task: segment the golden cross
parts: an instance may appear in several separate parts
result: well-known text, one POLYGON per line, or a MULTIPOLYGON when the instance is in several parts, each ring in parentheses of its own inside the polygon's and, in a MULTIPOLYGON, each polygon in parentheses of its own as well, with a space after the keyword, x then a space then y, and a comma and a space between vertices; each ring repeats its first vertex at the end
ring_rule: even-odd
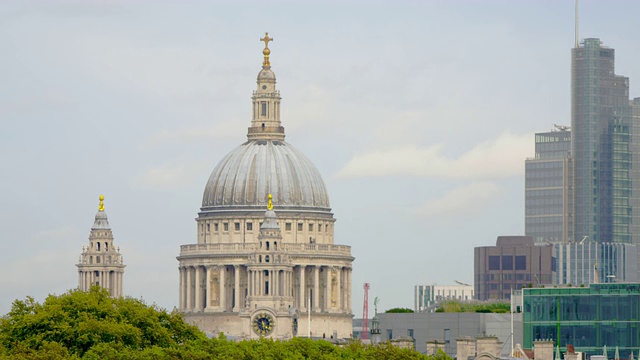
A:
POLYGON ((268 36, 268 32, 266 32, 264 37, 259 40, 262 41, 265 43, 265 48, 268 48, 268 43, 271 41, 273 41, 273 38, 271 38, 268 36))

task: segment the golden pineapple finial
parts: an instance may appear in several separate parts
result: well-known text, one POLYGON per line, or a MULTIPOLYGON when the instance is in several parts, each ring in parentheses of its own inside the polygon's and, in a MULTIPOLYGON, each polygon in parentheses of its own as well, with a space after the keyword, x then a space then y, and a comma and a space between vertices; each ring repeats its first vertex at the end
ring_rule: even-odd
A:
POLYGON ((99 198, 99 211, 104 211, 104 195, 100 195, 99 198))

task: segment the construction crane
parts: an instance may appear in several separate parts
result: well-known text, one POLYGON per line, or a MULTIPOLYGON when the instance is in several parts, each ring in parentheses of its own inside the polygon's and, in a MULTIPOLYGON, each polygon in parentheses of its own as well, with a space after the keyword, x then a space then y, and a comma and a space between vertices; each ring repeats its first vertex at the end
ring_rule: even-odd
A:
POLYGON ((368 333, 369 335, 368 316, 368 291, 370 287, 370 283, 364 283, 364 298, 363 307, 362 328, 362 334, 361 338, 362 340, 366 340, 369 338, 368 333))

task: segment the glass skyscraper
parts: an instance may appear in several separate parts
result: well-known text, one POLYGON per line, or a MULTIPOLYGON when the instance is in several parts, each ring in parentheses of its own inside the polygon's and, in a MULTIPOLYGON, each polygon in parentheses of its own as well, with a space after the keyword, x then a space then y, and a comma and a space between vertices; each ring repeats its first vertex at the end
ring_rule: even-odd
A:
POLYGON ((590 38, 584 40, 579 47, 572 49, 572 120, 571 124, 572 142, 574 206, 574 241, 579 241, 585 237, 598 242, 633 243, 638 244, 640 239, 640 201, 639 186, 633 180, 640 182, 640 172, 631 164, 640 160, 640 139, 637 126, 632 120, 632 106, 629 100, 629 78, 617 75, 614 70, 615 54, 614 49, 604 47, 599 39, 590 38))
POLYGON ((525 235, 533 237, 537 241, 561 242, 568 241, 571 237, 570 233, 571 227, 571 196, 570 192, 571 176, 571 132, 565 127, 557 126, 558 131, 554 131, 535 134, 535 157, 525 161, 525 235))

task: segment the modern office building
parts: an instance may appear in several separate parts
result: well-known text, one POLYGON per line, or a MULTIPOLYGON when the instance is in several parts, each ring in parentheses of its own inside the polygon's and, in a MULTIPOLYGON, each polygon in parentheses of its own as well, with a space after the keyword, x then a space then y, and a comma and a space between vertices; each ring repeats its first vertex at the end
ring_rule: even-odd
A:
POLYGON ((548 244, 536 244, 531 236, 501 236, 497 238, 496 246, 475 247, 474 252, 474 290, 477 300, 499 300, 510 299, 512 290, 517 290, 529 285, 552 284, 555 276, 556 266, 552 246, 548 244))
POLYGON ((572 237, 571 232, 572 228, 571 183, 572 179, 571 172, 571 132, 566 126, 556 126, 556 131, 535 133, 535 157, 525 160, 525 235, 533 237, 537 241, 547 241, 552 242, 569 241, 572 237))
POLYGON ((632 244, 614 243, 598 243, 591 241, 553 244, 554 253, 553 255, 556 260, 557 268, 555 275, 554 284, 563 285, 570 284, 576 286, 597 283, 638 282, 638 259, 636 246, 632 244))
POLYGON ((434 312, 438 303, 444 300, 455 299, 455 300, 468 301, 474 299, 474 290, 472 285, 462 284, 456 285, 416 285, 414 289, 414 310, 416 313, 421 312, 434 312))
POLYGON ((566 352, 567 346, 572 345, 576 352, 583 352, 589 355, 602 354, 604 346, 612 350, 618 347, 621 358, 628 358, 632 350, 636 357, 640 346, 640 284, 630 284, 611 283, 607 284, 593 284, 583 287, 563 287, 529 288, 523 289, 523 348, 531 348, 536 339, 552 339, 562 352, 566 352))
POLYGON ((613 48, 604 47, 599 39, 589 38, 572 50, 571 113, 572 153, 574 172, 574 238, 578 241, 585 236, 597 242, 633 243, 638 244, 640 240, 640 182, 632 180, 640 179, 640 169, 631 165, 640 161, 640 139, 637 124, 632 123, 632 106, 629 100, 629 78, 615 74, 615 52, 613 48))

